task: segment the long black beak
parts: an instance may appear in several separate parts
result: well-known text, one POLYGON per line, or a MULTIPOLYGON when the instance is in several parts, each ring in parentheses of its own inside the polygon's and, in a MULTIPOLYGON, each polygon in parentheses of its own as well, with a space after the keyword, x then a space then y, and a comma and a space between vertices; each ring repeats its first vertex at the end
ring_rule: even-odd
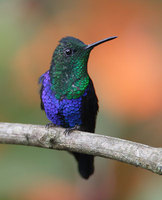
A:
POLYGON ((114 39, 118 37, 116 36, 112 36, 114 37, 110 37, 99 41, 92 44, 86 46, 85 49, 88 49, 93 48, 98 45, 103 43, 114 39))

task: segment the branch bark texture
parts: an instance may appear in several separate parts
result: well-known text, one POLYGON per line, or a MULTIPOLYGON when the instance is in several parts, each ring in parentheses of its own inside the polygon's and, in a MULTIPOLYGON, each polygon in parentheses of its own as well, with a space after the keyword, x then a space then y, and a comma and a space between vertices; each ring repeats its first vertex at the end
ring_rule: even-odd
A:
POLYGON ((101 135, 78 131, 74 131, 68 135, 64 134, 65 129, 56 127, 57 128, 45 128, 45 126, 39 125, 24 124, 6 123, 0 123, 0 143, 7 144, 12 144, 32 146, 53 149, 60 150, 64 150, 77 152, 84 153, 116 160, 149 170, 157 174, 162 175, 162 148, 157 148, 146 145, 125 140, 108 136, 101 135))

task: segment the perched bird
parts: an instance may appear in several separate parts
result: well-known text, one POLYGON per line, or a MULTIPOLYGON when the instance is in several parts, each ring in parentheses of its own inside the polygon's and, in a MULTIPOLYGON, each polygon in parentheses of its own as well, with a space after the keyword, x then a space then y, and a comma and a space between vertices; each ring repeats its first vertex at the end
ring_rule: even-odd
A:
MULTIPOLYGON (((89 132, 94 133, 95 130, 96 118, 98 110, 98 101, 92 81, 87 71, 87 64, 90 52, 96 46, 107 41, 117 38, 115 37, 110 37, 92 44, 88 45, 85 44, 80 40, 73 37, 65 37, 59 41, 59 44, 56 48, 52 57, 51 65, 49 70, 43 74, 40 78, 41 88, 40 92, 41 104, 41 109, 45 111, 47 118, 51 121, 53 125, 60 126, 66 128, 66 131, 69 132, 76 129, 89 132)), ((85 154, 77 153, 73 152, 72 154, 74 155, 78 163, 78 167, 80 175, 87 180, 91 174, 92 175, 94 171, 94 156, 85 154)))

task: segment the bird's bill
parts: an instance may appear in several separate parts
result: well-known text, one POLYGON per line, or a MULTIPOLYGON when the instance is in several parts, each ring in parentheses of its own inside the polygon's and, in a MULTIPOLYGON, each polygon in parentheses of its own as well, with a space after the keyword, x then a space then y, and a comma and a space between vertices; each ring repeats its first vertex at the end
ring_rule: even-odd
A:
POLYGON ((116 36, 111 36, 113 37, 109 37, 107 38, 94 43, 86 46, 85 49, 90 49, 95 47, 103 43, 114 39, 118 37, 116 36))

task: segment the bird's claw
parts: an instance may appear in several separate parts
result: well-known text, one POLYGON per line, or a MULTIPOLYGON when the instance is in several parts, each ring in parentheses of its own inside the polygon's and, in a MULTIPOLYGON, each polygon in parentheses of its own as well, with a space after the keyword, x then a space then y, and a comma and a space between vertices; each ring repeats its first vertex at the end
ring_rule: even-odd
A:
POLYGON ((76 125, 75 126, 71 128, 67 128, 64 132, 64 133, 66 136, 71 134, 73 131, 78 130, 79 130, 80 126, 76 125))
POLYGON ((56 125, 52 123, 49 123, 45 125, 45 128, 50 129, 48 128, 56 127, 56 125))

